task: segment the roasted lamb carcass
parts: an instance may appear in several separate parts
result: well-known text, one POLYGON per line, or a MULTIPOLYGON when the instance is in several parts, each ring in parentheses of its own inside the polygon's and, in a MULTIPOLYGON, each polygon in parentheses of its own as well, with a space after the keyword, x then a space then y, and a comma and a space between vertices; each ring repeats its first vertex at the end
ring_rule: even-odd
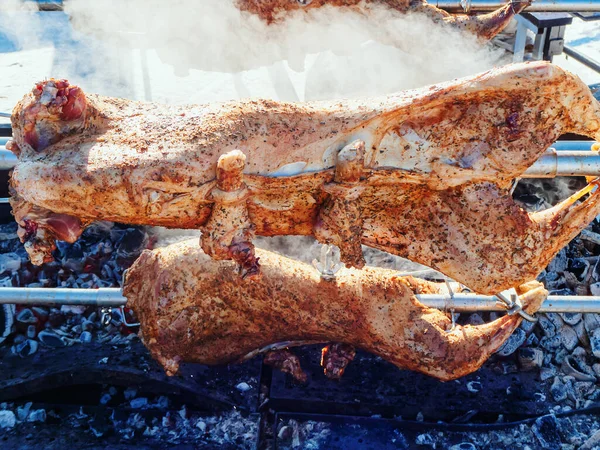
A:
MULTIPOLYGON (((213 260, 200 250, 195 241, 187 241, 157 250, 144 252, 128 271, 125 278, 124 293, 141 323, 141 333, 144 343, 169 374, 177 372, 179 364, 185 361, 212 365, 237 362, 274 349, 309 343, 343 342, 349 353, 356 347, 374 353, 399 367, 424 373, 442 380, 451 380, 475 371, 499 348, 521 322, 520 315, 507 315, 487 324, 476 326, 454 326, 445 313, 424 306, 415 299, 415 294, 442 293, 445 285, 407 277, 398 277, 393 271, 369 267, 362 269, 341 269, 334 280, 326 281, 309 265, 263 250, 256 250, 262 265, 262 278, 254 283, 239 278, 235 263, 213 260)), ((518 288, 525 312, 534 313, 548 294, 540 283, 533 281, 518 288)), ((298 373, 300 368, 292 362, 285 370, 298 373)), ((273 364, 277 356, 271 353, 267 359, 273 364)), ((280 362, 291 361, 285 354, 280 362)))
POLYGON ((392 11, 424 13, 435 21, 449 24, 466 30, 485 40, 490 39, 502 31, 515 15, 519 13, 530 4, 530 0, 509 0, 504 6, 493 12, 481 15, 465 15, 459 14, 453 15, 428 3, 424 0, 274 0, 235 0, 238 7, 242 10, 255 14, 270 23, 283 20, 294 11, 303 10, 308 12, 318 8, 329 7, 352 9, 362 13, 368 16, 372 7, 382 6, 388 8, 392 11))
POLYGON ((12 116, 14 139, 9 147, 20 157, 12 176, 12 203, 22 238, 34 263, 50 260, 55 238, 73 240, 88 221, 101 220, 203 230, 202 246, 212 257, 236 259, 244 276, 259 273, 251 242, 253 235, 315 235, 320 241, 340 245, 344 262, 362 267, 361 242, 436 268, 480 293, 494 293, 533 279, 562 247, 600 212, 600 193, 594 192, 582 204, 575 204, 590 188, 553 209, 529 215, 514 203, 507 188, 565 131, 600 138, 600 106, 580 79, 548 63, 534 62, 495 69, 479 75, 381 98, 296 104, 267 101, 246 101, 195 106, 166 106, 84 94, 64 81, 49 80, 41 83, 16 106, 12 116))

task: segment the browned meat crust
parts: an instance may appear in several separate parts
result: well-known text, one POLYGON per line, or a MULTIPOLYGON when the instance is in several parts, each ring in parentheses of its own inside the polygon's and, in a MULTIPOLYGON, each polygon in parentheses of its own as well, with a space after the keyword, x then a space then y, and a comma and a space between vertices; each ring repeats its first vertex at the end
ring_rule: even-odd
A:
MULTIPOLYGON (((180 362, 185 361, 207 364, 223 364, 242 360, 273 348, 277 342, 289 347, 304 342, 340 342, 375 353, 399 367, 421 372, 443 380, 455 379, 476 370, 508 337, 521 321, 519 315, 505 316, 485 325, 451 327, 451 320, 441 311, 424 307, 413 295, 422 292, 441 292, 443 285, 415 279, 398 277, 393 271, 368 267, 361 270, 342 268, 334 281, 324 281, 311 266, 257 248, 262 266, 262 278, 256 281, 241 280, 234 263, 226 261, 215 261, 202 252, 194 240, 153 251, 145 251, 126 274, 124 293, 140 321, 143 340, 153 355, 171 374, 176 372, 180 362)), ((532 282, 519 288, 526 312, 534 313, 548 295, 540 283, 532 282)))
POLYGON ((362 267, 361 242, 436 268, 480 293, 495 293, 534 278, 566 243, 600 213, 599 191, 580 204, 575 203, 588 189, 552 210, 529 215, 514 203, 507 189, 563 132, 575 132, 600 139, 600 106, 580 79, 548 63, 536 62, 501 68, 452 82, 386 97, 354 101, 293 104, 264 101, 249 101, 193 106, 166 106, 88 95, 61 82, 47 81, 24 98, 13 111, 14 142, 11 146, 20 158, 11 180, 16 196, 12 203, 22 230, 39 221, 36 233, 22 232, 34 261, 48 260, 56 233, 49 221, 41 222, 39 211, 78 217, 84 223, 101 220, 203 230, 202 246, 212 257, 233 259, 240 263, 242 274, 256 275, 258 267, 251 242, 253 235, 315 235, 319 240, 339 245, 346 264, 362 267), (60 105, 81 105, 66 116, 60 105))

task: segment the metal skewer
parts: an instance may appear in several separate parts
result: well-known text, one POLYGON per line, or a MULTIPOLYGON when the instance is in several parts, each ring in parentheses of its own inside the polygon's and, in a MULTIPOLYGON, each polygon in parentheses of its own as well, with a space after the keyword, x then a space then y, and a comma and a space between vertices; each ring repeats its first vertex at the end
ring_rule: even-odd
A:
MULTIPOLYGON (((558 176, 600 176, 600 155, 596 152, 590 151, 593 143, 592 141, 559 141, 549 149, 523 174, 522 178, 552 178, 558 176)), ((0 170, 9 170, 18 164, 18 158, 11 152, 5 148, 6 141, 10 138, 0 138, 0 170)), ((0 201, 0 203, 6 203, 6 201, 0 201)))
MULTIPOLYGON (((533 0, 531 5, 526 8, 525 12, 596 12, 600 11, 600 2, 596 0, 533 0)), ((428 2, 435 5, 439 8, 454 13, 475 12, 490 12, 502 7, 506 4, 506 0, 432 0, 428 2)))
MULTIPOLYGON (((105 307, 117 307, 126 306, 127 300, 122 294, 119 288, 84 289, 70 288, 34 288, 6 287, 0 289, 0 304, 39 305, 43 306, 62 305, 79 305, 105 307)), ((469 293, 453 293, 453 296, 437 294, 419 294, 415 297, 422 303, 428 307, 459 312, 494 311, 507 311, 507 305, 496 297, 469 293)), ((600 296, 576 296, 550 295, 542 305, 539 312, 567 312, 600 313, 600 296)))

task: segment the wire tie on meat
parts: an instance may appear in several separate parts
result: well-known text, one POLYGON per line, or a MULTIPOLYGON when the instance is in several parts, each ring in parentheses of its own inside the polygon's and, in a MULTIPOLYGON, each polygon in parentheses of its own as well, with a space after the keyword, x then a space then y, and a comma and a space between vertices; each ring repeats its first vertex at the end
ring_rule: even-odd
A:
POLYGON ((535 323, 539 320, 537 318, 529 314, 522 309, 522 305, 520 301, 519 297, 514 288, 510 289, 499 293, 495 296, 504 303, 507 307, 507 315, 513 315, 518 313, 522 318, 531 322, 535 323))
POLYGON ((126 326, 127 327, 135 327, 140 326, 140 323, 129 323, 127 322, 126 313, 123 306, 120 306, 120 311, 122 324, 126 326))
POLYGON ((451 306, 454 304, 454 291, 450 282, 447 278, 444 281, 448 290, 449 294, 450 312, 451 316, 451 320, 452 320, 450 329, 446 330, 447 333, 454 331, 454 330, 456 326, 455 309, 451 306))
POLYGON ((472 5, 472 1, 470 0, 460 0, 460 5, 463 9, 466 14, 469 14, 471 10, 472 5))
POLYGON ((320 260, 314 259, 312 262, 313 267, 320 273, 322 280, 331 281, 335 279, 335 275, 340 269, 342 265, 337 254, 334 250, 334 246, 327 244, 321 246, 320 255, 320 260))

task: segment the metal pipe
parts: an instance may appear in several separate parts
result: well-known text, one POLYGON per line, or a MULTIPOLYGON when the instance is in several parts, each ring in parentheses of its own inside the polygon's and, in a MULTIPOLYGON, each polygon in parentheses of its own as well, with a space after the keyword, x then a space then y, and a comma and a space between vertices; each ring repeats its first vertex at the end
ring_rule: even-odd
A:
POLYGON ((10 170, 14 168, 18 162, 17 156, 10 151, 5 149, 4 145, 0 145, 0 170, 10 170))
POLYGON ((564 53, 584 65, 591 69, 600 74, 600 62, 597 61, 576 50, 572 47, 565 45, 563 49, 564 53))
POLYGON ((564 140, 566 141, 558 141, 551 145, 551 147, 547 150, 553 149, 561 151, 590 151, 595 141, 586 140, 582 140, 574 141, 564 140))
MULTIPOLYGON (((506 305, 495 297, 475 294, 463 294, 459 293, 454 295, 452 299, 447 295, 421 294, 415 296, 420 302, 429 307, 445 310, 454 310, 454 312, 498 311, 506 311, 506 305)), ((600 313, 600 296, 562 296, 550 295, 544 302, 538 312, 546 313, 555 312, 564 312, 600 313)))
MULTIPOLYGON (((537 162, 525 172, 524 178, 546 177, 549 178, 557 176, 578 175, 600 176, 600 162, 597 153, 590 153, 591 146, 595 143, 592 141, 559 141, 554 144, 537 162)), ((0 170, 11 170, 18 162, 18 158, 11 152, 5 148, 2 141, 10 138, 0 138, 0 170)))
MULTIPOLYGON (((15 288, 5 287, 0 289, 0 304, 41 305, 45 306, 56 305, 77 305, 115 307, 126 306, 127 300, 118 288, 85 289, 55 288, 15 288)), ((456 293, 451 299, 448 295, 426 294, 415 295, 417 299, 426 306, 444 310, 453 310, 457 312, 492 311, 506 311, 506 305, 495 297, 485 295, 456 293)), ((600 296, 556 296, 550 295, 540 308, 539 312, 567 312, 600 313, 600 296)))
POLYGON ((531 166, 527 169, 521 178, 553 178, 559 176, 600 176, 600 155, 598 152, 582 151, 558 151, 551 149, 544 154, 531 166))
POLYGON ((126 305, 127 299, 121 295, 121 288, 81 289, 59 288, 36 288, 4 287, 0 289, 0 304, 45 305, 43 306, 60 305, 76 305, 117 307, 126 305))
MULTIPOLYGON (((597 0, 533 0, 531 5, 526 8, 525 12, 600 12, 600 2, 597 0)), ((506 4, 506 0, 430 0, 429 3, 434 5, 449 12, 457 13, 472 12, 488 12, 496 10, 500 8, 506 4)))

